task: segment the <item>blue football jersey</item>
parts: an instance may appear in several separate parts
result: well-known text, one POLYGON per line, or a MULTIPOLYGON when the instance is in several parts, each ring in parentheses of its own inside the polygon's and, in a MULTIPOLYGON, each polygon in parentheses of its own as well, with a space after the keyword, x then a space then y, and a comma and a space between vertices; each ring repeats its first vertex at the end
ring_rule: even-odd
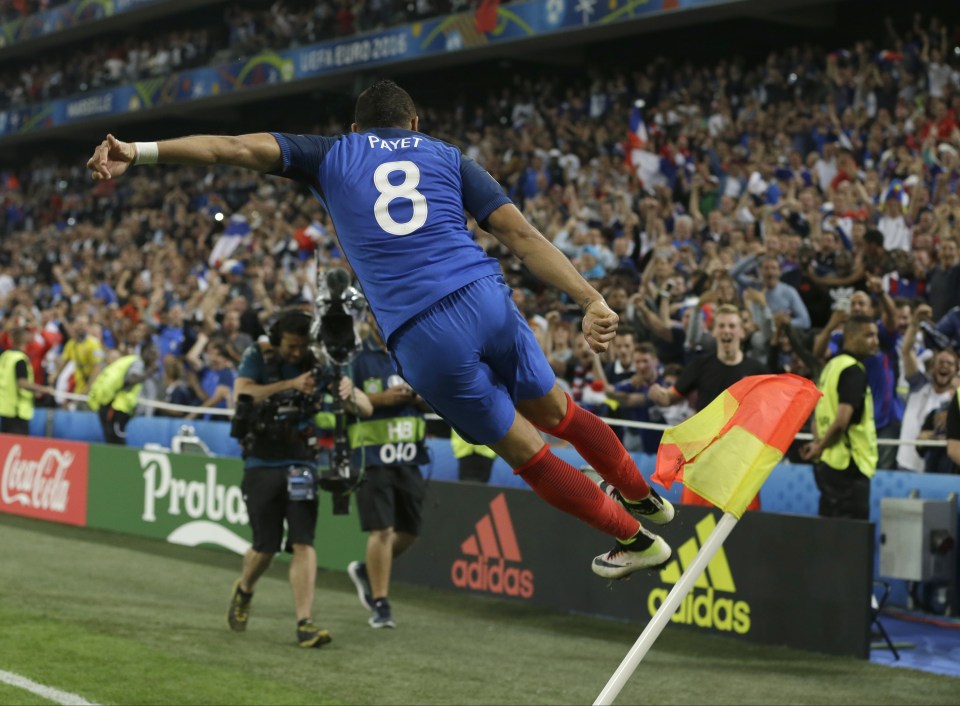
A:
POLYGON ((477 246, 466 226, 464 208, 480 222, 510 200, 492 177, 453 145, 407 129, 379 129, 331 137, 273 133, 282 151, 282 170, 277 174, 306 183, 330 214, 343 250, 360 283, 386 339, 403 324, 449 294, 480 278, 502 274, 498 262, 477 246))

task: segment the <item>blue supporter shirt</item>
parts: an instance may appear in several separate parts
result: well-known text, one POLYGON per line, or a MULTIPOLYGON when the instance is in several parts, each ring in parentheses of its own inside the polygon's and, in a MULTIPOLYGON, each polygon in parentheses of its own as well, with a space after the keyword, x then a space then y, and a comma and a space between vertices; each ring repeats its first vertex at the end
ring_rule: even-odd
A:
POLYGON ((278 175, 306 183, 326 208, 333 221, 342 249, 361 285, 386 341, 399 327, 446 296, 480 278, 502 274, 498 261, 486 255, 466 228, 464 208, 482 223, 499 207, 511 202, 497 182, 483 169, 451 145, 418 132, 394 128, 376 128, 365 132, 331 137, 273 133, 282 151, 282 167, 278 175))
MULTIPOLYGON (((215 392, 217 387, 222 385, 226 386, 232 390, 238 374, 231 368, 225 368, 221 370, 214 370, 210 368, 206 368, 200 376, 199 382, 206 395, 210 398, 215 392)), ((217 408, 226 408, 226 401, 221 401, 214 406, 217 408)), ((221 416, 203 415, 207 419, 221 419, 221 416)))
MULTIPOLYGON (((899 372, 899 362, 896 352, 899 346, 899 336, 896 331, 889 332, 882 323, 878 323, 880 350, 875 354, 863 360, 873 398, 875 424, 878 431, 885 428, 890 422, 902 420, 904 409, 903 402, 896 393, 896 385, 899 372)), ((828 346, 831 357, 843 349, 843 333, 837 331, 831 334, 828 346)))
POLYGON ((182 355, 182 349, 185 336, 183 328, 179 327, 164 326, 155 338, 161 362, 166 355, 173 355, 178 357, 182 355))
MULTIPOLYGON (((619 411, 619 417, 630 421, 664 423, 658 408, 648 399, 645 405, 632 407, 621 407, 619 411)), ((643 453, 650 454, 657 454, 663 431, 655 429, 633 429, 634 433, 638 434, 642 441, 643 453)), ((649 391, 649 385, 635 386, 629 378, 615 385, 616 390, 628 393, 640 393, 647 395, 649 391)), ((658 374, 656 384, 663 386, 665 384, 662 376, 658 374)))

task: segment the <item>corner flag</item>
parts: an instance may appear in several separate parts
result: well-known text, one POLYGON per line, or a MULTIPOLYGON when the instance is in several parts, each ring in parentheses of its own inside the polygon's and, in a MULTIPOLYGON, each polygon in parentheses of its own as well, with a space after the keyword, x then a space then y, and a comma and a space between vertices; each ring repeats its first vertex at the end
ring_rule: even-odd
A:
POLYGON ((811 381, 792 374, 750 376, 734 384, 696 415, 664 433, 653 478, 668 488, 677 479, 723 510, 724 514, 619 666, 594 702, 594 706, 606 706, 611 704, 704 571, 812 411, 821 393, 811 381))
POLYGON ((734 515, 739 519, 814 408, 820 394, 813 382, 792 374, 750 376, 734 384, 693 417, 664 432, 657 458, 657 468, 652 478, 667 487, 677 480, 718 507, 734 515))

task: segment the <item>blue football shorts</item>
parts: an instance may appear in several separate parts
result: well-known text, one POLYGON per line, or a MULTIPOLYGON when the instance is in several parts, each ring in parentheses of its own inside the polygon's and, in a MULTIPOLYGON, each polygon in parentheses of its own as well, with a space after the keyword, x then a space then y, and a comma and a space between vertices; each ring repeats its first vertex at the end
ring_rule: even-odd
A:
POLYGON ((501 440, 513 425, 517 401, 544 397, 554 385, 555 375, 529 326, 513 302, 510 289, 499 275, 480 279, 448 295, 406 323, 391 336, 389 347, 400 374, 440 416, 446 420, 469 442, 488 445, 501 440))

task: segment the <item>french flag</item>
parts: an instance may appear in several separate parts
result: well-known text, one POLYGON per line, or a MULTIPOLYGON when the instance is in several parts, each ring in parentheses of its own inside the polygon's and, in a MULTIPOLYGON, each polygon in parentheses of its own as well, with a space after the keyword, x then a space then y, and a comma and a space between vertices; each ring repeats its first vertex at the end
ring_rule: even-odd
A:
POLYGON ((632 109, 630 117, 628 139, 628 155, 630 150, 637 149, 645 149, 649 139, 647 128, 643 116, 642 110, 645 104, 643 100, 636 100, 632 109))
POLYGON ((649 142, 649 136, 642 112, 644 105, 643 100, 637 100, 632 109, 626 143, 625 160, 629 166, 635 170, 637 176, 645 188, 652 188, 660 178, 660 157, 647 149, 649 142))

